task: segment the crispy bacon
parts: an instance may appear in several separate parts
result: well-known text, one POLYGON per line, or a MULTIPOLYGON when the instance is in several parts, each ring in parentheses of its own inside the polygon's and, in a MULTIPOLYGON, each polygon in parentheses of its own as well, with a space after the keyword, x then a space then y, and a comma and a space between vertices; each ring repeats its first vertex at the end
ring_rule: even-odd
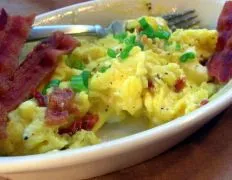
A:
POLYGON ((16 16, 9 16, 4 9, 1 10, 0 19, 0 94, 4 93, 9 89, 10 85, 10 80, 19 64, 18 58, 22 48, 27 38, 30 28, 34 21, 34 15, 26 16, 28 17, 16 16))
POLYGON ((217 81, 224 83, 224 82, 228 82, 232 77, 232 1, 227 1, 225 4, 218 21, 217 29, 219 33, 218 42, 217 40, 216 50, 214 54, 207 64, 208 71, 210 76, 214 77, 217 81))
MULTIPOLYGON (((10 86, 8 90, 3 94, 0 93, 0 111, 5 113, 0 113, 0 134, 5 134, 6 120, 7 112, 8 112, 16 108, 23 101, 30 96, 32 90, 37 88, 36 87, 40 84, 42 80, 49 76, 55 69, 57 65, 57 60, 59 56, 71 52, 80 43, 69 35, 65 35, 64 33, 60 32, 55 32, 53 36, 42 42, 34 48, 34 50, 28 55, 24 61, 18 68, 15 72, 10 82, 10 86)), ((59 115, 52 113, 53 117, 57 117, 59 115)), ((63 112, 60 116, 67 117, 63 112)))
POLYGON ((99 118, 98 115, 90 114, 92 113, 87 113, 85 116, 80 119, 75 120, 69 127, 65 128, 59 130, 59 134, 67 134, 72 135, 76 133, 76 132, 82 130, 80 129, 88 130, 88 131, 92 130, 92 129, 97 122, 99 118))
POLYGON ((24 100, 30 95, 31 91, 37 87, 43 79, 50 75, 49 74, 53 72, 57 64, 57 60, 60 55, 68 53, 75 48, 78 44, 78 42, 70 36, 60 32, 56 32, 53 36, 37 45, 33 51, 29 54, 24 62, 19 67, 14 74, 13 80, 11 82, 11 86, 8 92, 7 91, 4 95, 0 95, 0 100, 2 104, 3 104, 7 111, 10 111, 14 109, 24 100))
POLYGON ((184 78, 179 78, 181 79, 177 79, 174 88, 175 86, 175 92, 177 92, 177 93, 181 91, 182 91, 186 84, 186 82, 184 78))
POLYGON ((6 129, 7 125, 7 112, 4 107, 3 104, 2 106, 0 102, 0 116, 1 114, 0 123, 0 139, 3 139, 7 137, 6 129))
POLYGON ((40 107, 46 107, 47 105, 47 96, 42 94, 42 93, 36 90, 35 89, 32 93, 33 97, 35 98, 37 102, 40 107))
POLYGON ((154 88, 154 84, 152 80, 150 79, 148 79, 148 88, 149 90, 153 90, 154 88))
POLYGON ((46 112, 46 117, 45 115, 46 123, 46 124, 50 126, 57 125, 61 125, 66 123, 68 119, 69 115, 69 114, 68 110, 58 111, 55 109, 50 109, 48 108, 46 112))
POLYGON ((48 107, 46 113, 46 117, 45 117, 47 125, 59 125, 64 123, 67 122, 69 115, 69 109, 72 105, 74 94, 72 90, 70 89, 61 89, 57 88, 49 95, 48 100, 48 107))
POLYGON ((6 13, 5 9, 3 9, 1 10, 0 19, 0 28, 1 34, 2 32, 5 28, 7 23, 8 18, 8 14, 6 13))

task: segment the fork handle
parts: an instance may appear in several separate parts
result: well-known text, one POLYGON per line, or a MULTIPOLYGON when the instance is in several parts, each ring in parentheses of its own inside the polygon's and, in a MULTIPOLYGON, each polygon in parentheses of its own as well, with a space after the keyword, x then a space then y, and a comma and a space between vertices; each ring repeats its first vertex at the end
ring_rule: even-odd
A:
POLYGON ((50 25, 46 26, 33 26, 29 34, 29 36, 27 40, 30 41, 38 40, 49 37, 50 36, 56 31, 61 31, 65 33, 65 34, 69 34, 86 35, 93 35, 102 37, 102 36, 106 35, 106 31, 102 26, 98 25, 50 25))

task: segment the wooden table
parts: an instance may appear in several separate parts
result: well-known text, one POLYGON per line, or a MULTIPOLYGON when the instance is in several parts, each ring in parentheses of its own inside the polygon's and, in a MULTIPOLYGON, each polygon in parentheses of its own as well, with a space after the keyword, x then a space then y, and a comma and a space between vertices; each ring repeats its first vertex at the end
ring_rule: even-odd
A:
MULTIPOLYGON (((218 179, 223 180, 232 179, 232 108, 231 107, 215 118, 208 124, 183 142, 161 155, 139 165, 129 168, 101 177, 94 178, 100 180, 115 179, 170 179, 174 180, 187 179, 217 180, 218 179)), ((86 0, 0 0, 0 7, 6 8, 9 12, 17 14, 40 13, 48 11, 68 5, 84 1, 86 0)))

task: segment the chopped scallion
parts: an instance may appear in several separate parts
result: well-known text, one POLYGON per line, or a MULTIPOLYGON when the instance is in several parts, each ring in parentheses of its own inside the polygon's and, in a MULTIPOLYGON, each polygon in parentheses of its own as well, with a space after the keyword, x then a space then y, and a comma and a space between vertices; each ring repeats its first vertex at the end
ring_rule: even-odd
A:
POLYGON ((128 46, 124 48, 120 54, 120 58, 123 60, 127 58, 128 57, 130 52, 134 46, 132 45, 128 45, 128 46))
POLYGON ((169 39, 169 38, 171 34, 170 32, 163 29, 162 26, 158 26, 158 30, 154 30, 152 26, 147 22, 145 18, 142 18, 139 22, 142 28, 143 28, 143 32, 142 30, 141 34, 147 35, 148 38, 154 38, 165 39, 169 39))
POLYGON ((136 38, 136 36, 134 35, 132 35, 130 36, 124 40, 125 44, 127 45, 131 45, 135 44, 136 38))
POLYGON ((87 89, 84 83, 82 76, 78 75, 77 76, 73 76, 71 79, 70 84, 71 88, 76 92, 79 92, 87 90, 87 89))
POLYGON ((150 26, 147 27, 147 28, 142 31, 141 32, 142 36, 144 34, 145 35, 149 38, 155 38, 154 31, 154 29, 150 26))
POLYGON ((182 62, 186 62, 195 58, 196 56, 194 52, 186 52, 180 57, 180 61, 182 62))
POLYGON ((83 71, 82 74, 73 76, 72 77, 70 81, 70 87, 76 92, 87 91, 88 89, 88 81, 90 76, 90 72, 88 71, 83 71))
POLYGON ((140 26, 144 29, 148 27, 149 25, 149 24, 145 18, 143 16, 139 21, 140 26))
POLYGON ((110 48, 108 48, 107 52, 108 56, 112 58, 116 58, 117 54, 116 51, 110 48))
POLYGON ((162 30, 158 30, 160 31, 154 31, 154 36, 153 34, 154 38, 165 39, 167 40, 167 38, 168 40, 171 34, 170 32, 162 30))
POLYGON ((42 94, 46 95, 44 94, 46 94, 48 89, 52 87, 58 87, 61 81, 57 79, 54 79, 52 80, 46 85, 42 91, 42 94))
POLYGON ((132 36, 127 37, 124 41, 127 46, 133 45, 134 46, 138 46, 143 50, 144 49, 144 45, 139 41, 136 41, 136 36, 134 35, 130 35, 132 36))
POLYGON ((88 87, 88 81, 91 74, 89 71, 83 71, 81 75, 82 75, 83 80, 86 87, 87 89, 88 87))

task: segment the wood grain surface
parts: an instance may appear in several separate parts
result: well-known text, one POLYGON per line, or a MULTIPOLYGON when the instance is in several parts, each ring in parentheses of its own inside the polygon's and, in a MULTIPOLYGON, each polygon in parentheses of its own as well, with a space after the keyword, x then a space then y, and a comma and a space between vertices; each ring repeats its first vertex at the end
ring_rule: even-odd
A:
MULTIPOLYGON (((184 179, 193 180, 197 179, 201 180, 228 180, 232 179, 232 107, 231 107, 216 117, 209 123, 190 137, 170 150, 148 161, 132 167, 110 174, 100 177, 95 178, 96 180, 127 179, 164 179, 179 180, 184 179)), ((40 13, 45 12, 65 6, 85 1, 86 0, 0 0, 0 7, 6 8, 10 13, 17 14, 40 13)))

